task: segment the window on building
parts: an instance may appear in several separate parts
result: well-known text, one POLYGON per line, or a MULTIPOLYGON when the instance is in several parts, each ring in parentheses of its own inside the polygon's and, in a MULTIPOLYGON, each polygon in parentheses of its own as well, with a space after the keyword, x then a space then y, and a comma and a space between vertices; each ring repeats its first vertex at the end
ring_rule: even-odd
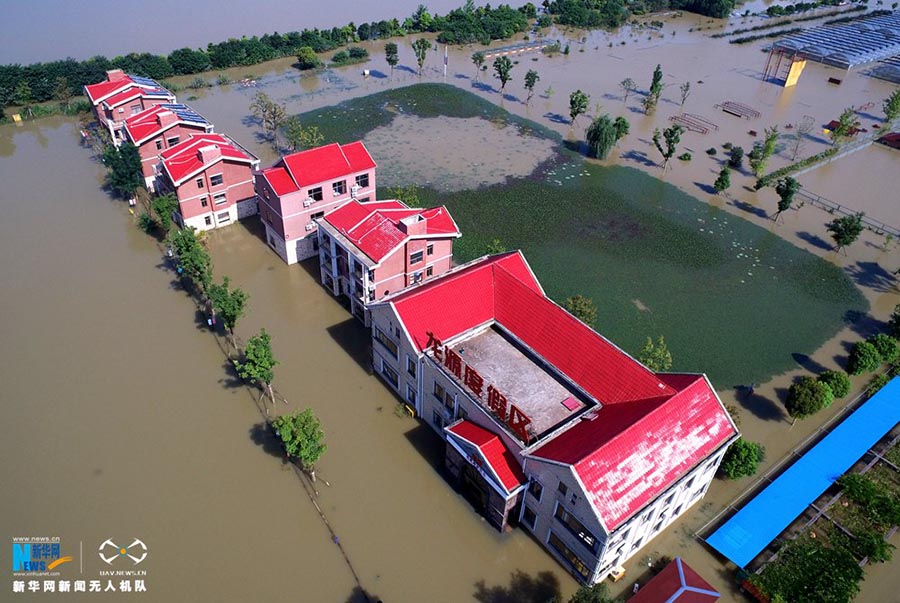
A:
POLYGON ((569 532, 580 540, 591 552, 596 554, 598 547, 598 542, 594 535, 576 518, 564 508, 561 504, 557 504, 554 516, 567 528, 569 532))
POLYGON ((567 494, 568 490, 567 486, 561 480, 558 485, 558 492, 564 496, 567 494))
POLYGON ((424 252, 422 251, 411 253, 410 258, 410 264, 416 264, 423 261, 424 257, 424 252))
POLYGON ((223 224, 229 222, 231 218, 229 212, 222 212, 217 215, 217 219, 220 224, 223 224))
POLYGON ((365 188, 369 186, 369 174, 368 173, 364 174, 355 176, 355 184, 361 188, 365 188))
POLYGON ((528 491, 536 500, 540 501, 542 496, 543 487, 541 483, 533 478, 529 481, 528 491))
POLYGON ((443 429, 444 421, 443 417, 439 411, 435 409, 433 412, 432 421, 433 425, 440 430, 443 429))
POLYGON ((338 196, 346 194, 346 180, 334 182, 332 183, 333 195, 338 196))
POLYGON ((399 383, 399 377, 396 371, 382 359, 381 366, 381 373, 384 378, 395 388, 397 388, 399 383))
POLYGON ((556 534, 551 531, 548 539, 548 543, 562 558, 566 560, 573 569, 586 580, 589 578, 590 572, 586 564, 573 552, 567 546, 556 534))
POLYGON ((212 225, 212 220, 210 216, 205 216, 204 221, 205 221, 205 225, 210 226, 208 225, 212 225))
POLYGON ((359 202, 362 203, 366 203, 370 201, 370 197, 366 196, 368 197, 366 197, 359 199, 359 202))
POLYGON ((399 349, 397 344, 393 341, 375 325, 373 325, 373 336, 380 345, 388 351, 395 360, 399 357, 398 355, 399 349))
POLYGON ((140 104, 137 104, 130 106, 131 114, 134 115, 138 113, 142 110, 142 105, 140 104))
POLYGON ((659 521, 653 529, 654 532, 658 532, 661 530, 664 523, 664 519, 659 521))
POLYGON ((664 505, 667 506, 671 505, 675 497, 675 493, 673 493, 669 495, 665 501, 664 505))
POLYGON ((465 409, 461 406, 460 405, 457 409, 456 417, 462 420, 466 420, 468 416, 468 413, 466 409, 465 409))
POLYGON ((413 356, 407 354, 407 371, 410 376, 414 378, 416 377, 417 364, 413 356))
POLYGON ((226 201, 226 194, 224 193, 219 193, 213 196, 214 204, 216 205, 220 205, 225 203, 226 201))
POLYGON ((158 150, 162 150, 163 146, 163 142, 161 139, 157 139, 155 142, 156 149, 158 150))
POLYGON ((524 524, 528 526, 530 529, 534 530, 536 522, 536 513, 530 508, 526 505, 524 507, 522 519, 524 524))
POLYGON ((433 388, 433 394, 438 401, 443 402, 446 392, 444 388, 439 382, 435 381, 433 388))
POLYGON ((321 201, 323 198, 323 190, 321 186, 316 188, 310 189, 308 191, 308 197, 316 201, 321 201))
POLYGON ((314 221, 321 218, 325 215, 325 211, 320 211, 312 214, 311 214, 310 218, 313 222, 314 221))
POLYGON ((223 184, 224 179, 222 174, 215 174, 210 177, 210 182, 211 186, 218 186, 222 184, 223 184))
POLYGON ((195 180, 198 189, 202 189, 204 186, 204 181, 202 177, 200 177, 195 180))
POLYGON ((679 516, 683 508, 683 505, 679 505, 676 509, 674 513, 674 516, 679 516))
POLYGON ((178 144, 180 138, 177 136, 174 137, 171 137, 166 139, 167 146, 170 148, 178 144))
POLYGON ((687 489, 691 489, 692 488, 695 481, 695 476, 694 476, 687 482, 686 487, 687 489))
POLYGON ((414 405, 416 404, 416 391, 413 386, 408 384, 407 387, 407 401, 414 405))
POLYGON ((207 207, 208 205, 208 197, 205 197, 205 196, 201 198, 201 206, 203 207, 207 207))
POLYGON ((426 269, 426 277, 429 277, 433 276, 433 266, 428 266, 426 269))
POLYGON ((432 254, 433 256, 434 249, 434 245, 432 244, 428 244, 426 250, 427 248, 427 255, 431 256, 432 254))

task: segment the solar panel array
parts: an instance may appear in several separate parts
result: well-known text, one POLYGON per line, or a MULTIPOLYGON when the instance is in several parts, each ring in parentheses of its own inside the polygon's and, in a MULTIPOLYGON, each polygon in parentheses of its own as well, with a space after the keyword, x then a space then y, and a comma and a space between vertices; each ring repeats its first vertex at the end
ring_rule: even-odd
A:
POLYGON ((900 84, 900 53, 881 61, 867 73, 873 76, 900 84))
POLYGON ((207 125, 211 123, 194 110, 186 105, 179 103, 174 104, 162 104, 159 106, 176 114, 181 120, 199 124, 207 125))
POLYGON ((817 27, 785 38, 773 44, 773 48, 788 51, 795 51, 803 54, 807 59, 846 69, 884 59, 900 52, 900 10, 890 14, 861 20, 845 24, 817 27))
POLYGON ((150 86, 159 88, 161 87, 154 79, 129 74, 129 78, 134 82, 139 85, 144 86, 150 86))

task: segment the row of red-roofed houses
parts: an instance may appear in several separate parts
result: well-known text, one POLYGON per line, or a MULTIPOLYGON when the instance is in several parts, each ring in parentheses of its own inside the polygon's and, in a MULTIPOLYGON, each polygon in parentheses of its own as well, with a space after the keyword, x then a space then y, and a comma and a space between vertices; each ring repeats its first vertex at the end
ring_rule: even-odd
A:
POLYGON ((445 464, 452 481, 493 525, 502 530, 511 523, 524 527, 579 580, 590 584, 606 577, 700 500, 706 492, 727 448, 739 432, 704 374, 654 373, 548 298, 520 251, 490 256, 453 267, 453 242, 461 234, 446 207, 410 208, 397 200, 376 200, 375 163, 363 143, 332 144, 282 157, 273 167, 258 172, 258 159, 227 137, 214 133, 210 123, 147 80, 112 73, 108 81, 86 89, 100 121, 110 128, 114 141, 130 140, 139 147, 147 180, 161 192, 174 191, 178 198, 180 223, 202 229, 219 227, 259 212, 269 245, 288 265, 317 256, 321 281, 333 295, 347 297, 352 314, 371 327, 374 370, 401 400, 445 441, 445 464))

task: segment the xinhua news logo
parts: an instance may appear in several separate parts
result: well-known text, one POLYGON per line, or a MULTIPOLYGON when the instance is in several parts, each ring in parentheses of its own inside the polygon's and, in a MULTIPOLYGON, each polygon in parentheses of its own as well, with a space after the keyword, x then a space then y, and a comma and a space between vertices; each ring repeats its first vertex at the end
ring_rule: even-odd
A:
POLYGON ((62 564, 73 561, 73 557, 68 555, 62 555, 60 541, 58 537, 50 538, 16 538, 12 544, 12 571, 16 574, 24 574, 47 573, 53 571, 62 564))

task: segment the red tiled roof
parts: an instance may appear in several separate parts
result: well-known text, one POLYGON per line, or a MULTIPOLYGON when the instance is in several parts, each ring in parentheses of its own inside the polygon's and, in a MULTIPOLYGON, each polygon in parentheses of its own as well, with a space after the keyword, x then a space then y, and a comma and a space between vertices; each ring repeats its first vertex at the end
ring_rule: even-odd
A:
POLYGON ((403 231, 400 226, 401 220, 414 216, 420 216, 425 222, 425 236, 459 236, 459 230, 445 206, 427 209, 411 209, 401 202, 394 200, 363 203, 354 200, 327 214, 323 219, 342 234, 367 256, 377 263, 399 247, 412 236, 403 231))
POLYGON ((113 108, 130 100, 141 97, 160 97, 167 98, 172 96, 168 91, 162 88, 155 88, 151 89, 143 88, 133 85, 133 86, 107 98, 102 102, 109 107, 113 108))
POLYGON ((594 420, 585 418, 533 452, 532 456, 572 465, 608 530, 613 530, 736 433, 734 428, 707 380, 701 375, 693 375, 693 380, 674 394, 619 404, 608 404, 599 409, 594 420))
POLYGON ((224 159, 239 161, 252 165, 254 160, 232 144, 232 141, 221 135, 215 134, 201 134, 192 136, 173 147, 164 151, 160 154, 163 166, 173 182, 177 185, 184 179, 224 159), (204 148, 213 145, 218 147, 221 152, 221 156, 205 163, 201 161, 199 151, 204 148))
POLYGON ((336 143, 288 155, 282 158, 282 162, 293 180, 296 187, 300 188, 370 169, 375 167, 375 163, 361 141, 342 145, 336 143))
POLYGON ((474 446, 478 449, 481 455, 488 464, 492 472, 501 482, 503 487, 509 492, 526 482, 526 478, 514 455, 509 451, 497 435, 467 420, 462 420, 446 429, 450 432, 474 446))
POLYGON ((428 340, 427 331, 432 331, 438 339, 447 339, 494 318, 494 291, 495 273, 501 269, 513 274, 522 282, 540 293, 544 293, 520 252, 516 251, 488 257, 461 267, 396 295, 390 301, 418 350, 425 350, 428 340))
POLYGON ((720 596, 708 583, 679 557, 668 564, 662 571, 641 587, 636 595, 629 599, 627 603, 714 603, 719 600, 720 596))
POLYGON ((112 81, 106 81, 95 84, 84 86, 89 99, 93 104, 97 104, 101 100, 107 96, 121 90, 129 88, 135 85, 132 80, 127 76, 124 78, 112 81))
POLYGON ((267 180, 274 193, 280 197, 298 191, 299 189, 287 171, 284 167, 272 167, 261 171, 261 176, 267 180))
POLYGON ((94 105, 104 102, 111 107, 141 95, 156 96, 172 96, 170 92, 149 79, 139 78, 140 82, 136 82, 131 75, 125 75, 118 79, 85 86, 85 90, 90 101, 94 105))
POLYGON ((201 117, 202 121, 185 121, 179 116, 172 122, 164 126, 160 124, 160 113, 172 112, 173 105, 160 104, 149 108, 127 118, 124 123, 124 127, 132 142, 138 145, 147 139, 173 127, 179 123, 188 128, 192 127, 202 132, 209 123, 201 117))

